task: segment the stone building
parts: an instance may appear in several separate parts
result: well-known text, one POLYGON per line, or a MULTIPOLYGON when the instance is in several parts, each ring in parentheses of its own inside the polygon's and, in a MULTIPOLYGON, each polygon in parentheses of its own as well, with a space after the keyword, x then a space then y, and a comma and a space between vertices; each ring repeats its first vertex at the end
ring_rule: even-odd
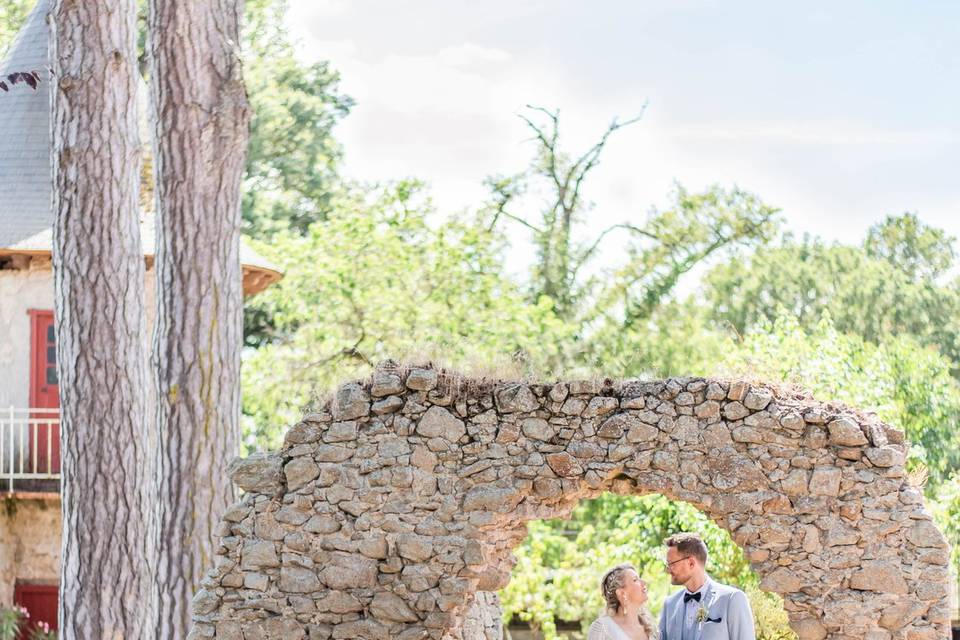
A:
MULTIPOLYGON (((0 68, 3 76, 15 71, 37 71, 42 79, 35 91, 24 84, 8 85, 9 91, 0 93, 0 491, 4 500, 0 513, 0 608, 18 602, 30 609, 33 619, 56 625, 60 533, 58 384, 55 363, 56 338, 53 321, 54 287, 51 259, 52 243, 50 105, 48 74, 48 0, 39 0, 0 68)), ((281 278, 277 269, 250 249, 242 246, 243 291, 249 297, 281 278)), ((153 259, 154 231, 151 215, 142 214, 141 234, 147 268, 145 287, 148 324, 152 324, 154 283, 153 259)))

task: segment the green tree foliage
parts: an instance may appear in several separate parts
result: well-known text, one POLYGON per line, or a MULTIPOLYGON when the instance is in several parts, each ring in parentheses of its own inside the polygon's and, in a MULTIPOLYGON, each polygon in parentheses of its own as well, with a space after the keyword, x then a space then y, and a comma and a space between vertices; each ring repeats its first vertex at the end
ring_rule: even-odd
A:
POLYGON ((838 331, 859 335, 872 344, 892 335, 911 335, 924 344, 936 346, 952 363, 960 363, 960 284, 942 280, 954 263, 953 241, 941 231, 922 225, 913 214, 891 217, 870 231, 863 246, 828 244, 818 239, 806 237, 799 241, 787 236, 779 246, 760 248, 751 255, 736 257, 714 269, 707 278, 706 296, 717 322, 728 324, 741 334, 774 321, 782 315, 789 315, 806 328, 813 327, 828 310, 838 331))
POLYGON ((931 227, 922 223, 916 214, 906 213, 899 216, 888 216, 884 222, 871 228, 864 243, 864 247, 868 255, 881 259, 914 280, 936 280, 948 272, 954 264, 956 254, 953 244, 955 239, 949 236, 942 230, 931 227))
MULTIPOLYGON (((349 111, 354 102, 338 91, 339 75, 325 62, 305 64, 296 59, 294 47, 284 25, 288 0, 251 0, 246 3, 244 34, 244 72, 252 112, 251 131, 243 190, 242 211, 244 234, 265 241, 285 232, 305 235, 313 222, 324 219, 330 211, 335 194, 341 190, 337 169, 343 151, 333 135, 333 128, 349 111)), ((257 346, 274 339, 279 330, 263 304, 244 308, 244 344, 257 346)))
POLYGON ((701 193, 692 193, 678 185, 675 190, 673 206, 663 211, 654 210, 645 226, 637 231, 638 239, 628 249, 629 261, 617 272, 618 278, 601 299, 612 294, 616 297, 623 296, 625 306, 624 325, 628 328, 652 315, 675 289, 681 277, 710 258, 725 259, 740 254, 744 248, 764 244, 775 235, 780 220, 778 210, 762 202, 758 197, 739 188, 725 189, 715 186, 701 193))
POLYGON ((246 233, 255 238, 268 238, 277 232, 289 229, 304 235, 312 222, 322 219, 329 213, 333 196, 339 187, 337 170, 342 151, 332 132, 334 125, 348 113, 354 102, 338 91, 339 75, 325 62, 305 64, 296 59, 294 47, 284 26, 287 0, 248 0, 246 4, 244 72, 253 114, 244 189, 243 216, 246 233))
POLYGON ((285 280, 251 302, 247 310, 248 344, 263 347, 250 360, 248 380, 256 380, 257 397, 249 399, 245 411, 258 433, 265 434, 296 415, 297 410, 344 376, 368 371, 370 361, 407 354, 425 346, 443 354, 449 364, 513 360, 524 372, 578 374, 610 373, 611 348, 634 319, 666 301, 682 275, 711 256, 718 256, 764 240, 775 231, 777 212, 746 191, 714 188, 698 195, 677 187, 671 207, 653 211, 641 222, 616 226, 636 235, 616 272, 604 276, 589 273, 606 231, 586 245, 573 241, 583 203, 585 177, 598 162, 608 136, 622 126, 614 123, 596 145, 573 161, 561 152, 556 115, 549 130, 536 128, 541 147, 524 179, 538 178, 554 190, 541 218, 531 287, 511 279, 500 266, 506 245, 499 220, 521 218, 507 210, 522 178, 501 181, 497 203, 481 210, 478 218, 444 219, 431 207, 421 184, 403 183, 364 196, 360 188, 339 190, 334 209, 311 222, 305 235, 299 223, 273 229, 261 252, 273 256, 286 272, 285 280), (280 363, 296 392, 269 392, 269 383, 257 376, 259 362, 280 363))
POLYGON ((730 335, 712 321, 709 311, 696 296, 678 300, 670 296, 645 321, 623 328, 614 323, 603 324, 593 338, 592 366, 596 371, 625 378, 653 377, 657 378, 703 372, 718 373, 716 366, 730 347, 730 335))
POLYGON ((775 594, 761 591, 758 586, 751 585, 746 587, 745 592, 749 600, 754 619, 757 640, 797 640, 799 636, 789 627, 789 617, 784 608, 783 600, 775 594))
MULTIPOLYGON (((311 224, 326 217, 330 210, 334 196, 341 188, 337 171, 343 151, 333 135, 334 126, 348 113, 354 102, 338 91, 339 75, 325 62, 306 64, 299 61, 284 22, 288 0, 250 0, 245 4, 244 43, 244 73, 252 112, 251 131, 243 190, 242 211, 244 233, 249 237, 267 241, 279 233, 306 234, 311 224)), ((262 304, 246 307, 244 315, 245 344, 256 346, 272 340, 278 331, 273 319, 262 304)))
MULTIPOLYGON (((696 194, 677 184, 666 208, 654 208, 635 220, 614 225, 585 240, 578 239, 588 231, 580 216, 587 207, 583 191, 589 170, 595 166, 610 134, 624 125, 615 122, 593 147, 573 161, 560 148, 557 113, 535 110, 549 115, 549 127, 540 127, 527 118, 539 147, 526 173, 510 178, 499 177, 487 181, 496 195, 484 213, 491 229, 511 220, 530 232, 536 252, 527 286, 528 300, 539 305, 546 298, 561 319, 570 324, 578 339, 572 360, 553 363, 552 370, 563 370, 568 374, 638 375, 642 373, 685 370, 689 358, 704 356, 696 349, 712 350, 707 343, 718 344, 714 335, 700 341, 700 332, 676 323, 676 290, 682 278, 698 267, 734 256, 767 242, 776 235, 780 222, 778 210, 762 202, 757 196, 738 188, 725 189, 717 185, 696 194), (623 258, 600 269, 596 263, 603 249, 609 247, 616 233, 624 237, 623 258), (525 217, 514 211, 537 206, 541 213, 525 217), (540 194, 539 205, 521 197, 530 191, 540 194)), ((690 306, 687 320, 697 317, 697 329, 706 329, 706 315, 690 306)))

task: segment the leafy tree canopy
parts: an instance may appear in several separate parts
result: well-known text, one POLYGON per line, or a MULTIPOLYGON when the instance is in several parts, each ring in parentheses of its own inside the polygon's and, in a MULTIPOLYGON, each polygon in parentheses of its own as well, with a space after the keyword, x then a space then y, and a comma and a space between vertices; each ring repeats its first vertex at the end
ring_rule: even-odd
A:
POLYGON ((762 247, 750 255, 737 256, 715 268, 707 277, 705 293, 712 317, 742 333, 767 325, 783 315, 795 318, 805 329, 813 328, 827 311, 839 332, 855 334, 874 344, 890 336, 911 335, 923 344, 934 346, 953 363, 960 363, 960 287, 957 282, 942 282, 954 259, 953 241, 941 231, 921 224, 912 213, 889 218, 871 230, 862 246, 831 244, 807 236, 799 241, 786 235, 778 246, 762 247))

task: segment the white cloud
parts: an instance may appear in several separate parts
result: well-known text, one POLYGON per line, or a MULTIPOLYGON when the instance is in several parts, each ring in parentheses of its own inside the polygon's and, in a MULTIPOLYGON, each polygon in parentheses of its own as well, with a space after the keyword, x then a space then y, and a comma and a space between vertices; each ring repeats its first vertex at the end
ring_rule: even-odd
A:
POLYGON ((328 19, 345 15, 351 10, 350 0, 311 0, 308 2, 295 2, 290 5, 291 20, 299 24, 310 23, 320 20, 328 19))
POLYGON ((458 46, 441 49, 438 53, 437 57, 441 64, 458 67, 465 67, 490 63, 502 63, 510 61, 512 57, 509 53, 502 49, 485 47, 470 43, 465 43, 458 46))
POLYGON ((697 140, 732 141, 742 140, 771 142, 791 144, 848 145, 873 144, 898 145, 914 145, 952 143, 960 142, 960 135, 957 131, 937 130, 901 130, 895 131, 867 128, 858 123, 814 122, 788 122, 784 123, 747 123, 731 127, 727 124, 714 125, 707 123, 691 126, 680 126, 670 129, 669 133, 677 138, 697 140))
POLYGON ((348 60, 356 57, 360 49, 354 39, 326 40, 310 39, 301 39, 296 51, 303 59, 311 61, 322 60, 348 60))

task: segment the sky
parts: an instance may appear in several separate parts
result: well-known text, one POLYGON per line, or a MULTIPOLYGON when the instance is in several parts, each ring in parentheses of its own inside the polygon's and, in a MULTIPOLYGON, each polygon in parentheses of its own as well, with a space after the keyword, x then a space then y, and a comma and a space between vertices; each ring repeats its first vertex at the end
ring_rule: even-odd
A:
POLYGON ((666 207, 675 181, 694 191, 715 184, 745 188, 782 211, 789 229, 843 242, 860 242, 869 227, 890 214, 915 211, 923 221, 960 235, 960 3, 949 1, 716 2, 696 0, 583 1, 499 0, 292 0, 288 21, 303 60, 328 60, 342 75, 341 89, 358 103, 335 132, 345 148, 344 175, 373 182, 413 176, 427 181, 441 210, 455 213, 484 199, 483 177, 523 169, 536 148, 518 115, 529 104, 560 110, 562 135, 568 151, 578 152, 596 140, 613 118, 627 119, 647 105, 641 121, 614 134, 585 191, 594 205, 585 223, 596 230, 623 221, 642 221, 652 206, 666 207))

